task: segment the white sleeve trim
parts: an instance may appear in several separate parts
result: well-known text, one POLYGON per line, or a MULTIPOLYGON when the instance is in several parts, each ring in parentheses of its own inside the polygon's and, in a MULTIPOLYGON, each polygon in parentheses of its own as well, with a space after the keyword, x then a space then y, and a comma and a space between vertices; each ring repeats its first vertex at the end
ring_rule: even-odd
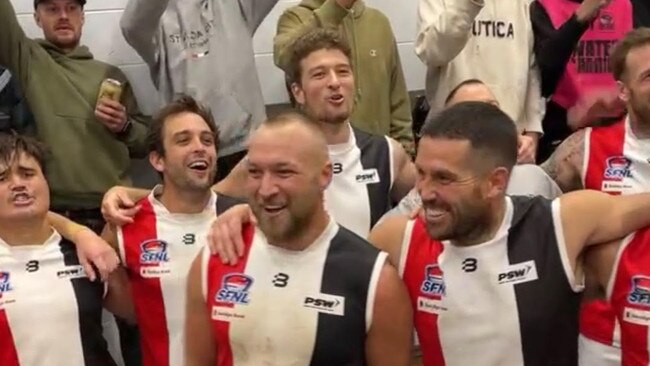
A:
POLYGON ((636 233, 632 233, 624 238, 621 243, 617 252, 613 267, 607 282, 606 291, 606 297, 609 302, 612 294, 615 281, 619 267, 620 259, 624 251, 630 243, 634 238, 636 233))
POLYGON ((372 323, 374 306, 375 302, 376 292, 382 268, 386 262, 387 257, 388 253, 381 251, 377 256, 372 272, 369 284, 367 297, 366 308, 366 333, 368 333, 371 327, 372 323))
POLYGON ((208 303, 207 299, 208 287, 207 283, 208 279, 207 273, 209 260, 211 255, 207 247, 201 248, 201 260, 200 273, 201 289, 203 297, 205 302, 208 303))
POLYGON ((574 292, 578 293, 584 291, 584 278, 578 283, 576 280, 576 275, 577 269, 572 268, 568 256, 564 234, 564 231, 561 219, 560 200, 559 198, 552 201, 552 214, 555 237, 564 271, 570 286, 574 292))
POLYGON ((583 154, 582 171, 580 172, 581 176, 582 186, 586 188, 586 177, 588 166, 590 154, 590 135, 592 131, 592 127, 587 127, 589 128, 585 128, 583 148, 584 150, 583 154))
POLYGON ((388 144, 389 154, 390 179, 390 190, 392 190, 393 186, 393 184, 396 178, 395 175, 395 167, 394 150, 392 142, 391 143, 392 139, 387 136, 384 136, 388 144))
POLYGON ((410 247, 411 240, 413 229, 416 220, 409 220, 406 225, 400 249, 400 255, 399 260, 398 271, 400 278, 403 278, 405 267, 406 261, 410 247))

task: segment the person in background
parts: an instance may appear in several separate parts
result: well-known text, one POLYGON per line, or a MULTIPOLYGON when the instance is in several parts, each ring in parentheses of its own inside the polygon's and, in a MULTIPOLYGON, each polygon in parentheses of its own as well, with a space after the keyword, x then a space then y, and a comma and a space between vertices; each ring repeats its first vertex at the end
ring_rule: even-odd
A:
POLYGON ((645 27, 650 27, 650 2, 643 0, 631 0, 633 7, 634 28, 645 27))
POLYGON ((220 146, 216 181, 226 176, 245 154, 245 143, 249 133, 265 119, 265 107, 254 59, 253 36, 257 28, 279 0, 235 0, 229 1, 207 0, 130 0, 126 6, 120 24, 125 39, 143 59, 148 66, 162 104, 167 104, 182 94, 190 95, 211 110, 220 133, 220 146))
POLYGON ((434 115, 444 109, 444 102, 451 90, 466 79, 480 79, 493 91, 503 110, 515 121, 518 131, 524 136, 522 148, 526 153, 520 154, 519 163, 531 163, 535 161, 538 140, 542 133, 543 109, 538 69, 535 64, 533 49, 533 35, 529 13, 529 0, 419 0, 415 52, 427 67, 426 92, 431 109, 430 114, 434 115))
POLYGON ((624 105, 618 99, 616 83, 609 70, 609 59, 611 47, 633 27, 631 0, 537 0, 531 4, 530 10, 535 38, 535 54, 541 73, 542 95, 547 99, 546 114, 542 123, 545 133, 540 142, 538 161, 545 161, 559 144, 571 134, 572 128, 579 128, 603 119, 618 120, 624 113, 624 105))
POLYGON ((16 80, 8 69, 0 66, 0 132, 7 132, 14 131, 23 134, 33 135, 36 133, 33 118, 27 106, 22 92, 16 80))
POLYGON ((337 27, 347 40, 352 50, 352 63, 356 86, 354 93, 354 106, 351 118, 354 127, 376 135, 387 135, 400 142, 409 154, 414 155, 414 140, 409 96, 406 86, 396 41, 388 18, 379 10, 369 7, 361 0, 304 0, 297 5, 289 8, 280 17, 274 42, 274 61, 277 66, 287 71, 293 42, 303 33, 316 27, 337 27))

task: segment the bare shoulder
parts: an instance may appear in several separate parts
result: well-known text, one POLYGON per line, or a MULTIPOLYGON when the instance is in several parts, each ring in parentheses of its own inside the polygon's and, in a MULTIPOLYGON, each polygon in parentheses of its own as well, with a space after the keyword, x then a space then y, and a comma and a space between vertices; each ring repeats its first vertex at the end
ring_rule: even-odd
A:
POLYGON ((399 263, 399 257, 406 227, 408 223, 408 218, 402 215, 394 215, 384 219, 373 228, 369 235, 368 240, 379 249, 388 253, 390 262, 394 264, 399 263))

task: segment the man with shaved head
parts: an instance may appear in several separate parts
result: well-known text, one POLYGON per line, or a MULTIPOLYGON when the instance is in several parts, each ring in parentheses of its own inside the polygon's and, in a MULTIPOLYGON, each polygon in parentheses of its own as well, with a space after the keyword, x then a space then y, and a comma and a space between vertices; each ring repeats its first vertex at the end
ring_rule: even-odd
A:
POLYGON ((324 208, 324 192, 332 179, 333 171, 325 139, 316 124, 304 115, 293 112, 266 121, 251 137, 246 165, 248 172, 244 187, 248 201, 257 219, 257 225, 245 225, 242 230, 245 243, 243 258, 234 266, 226 265, 206 250, 194 260, 188 279, 188 301, 186 311, 186 356, 187 366, 210 365, 228 366, 274 364, 349 365, 391 366, 408 365, 411 340, 412 316, 405 288, 399 279, 396 270, 385 262, 386 254, 375 249, 367 242, 335 222, 324 208))

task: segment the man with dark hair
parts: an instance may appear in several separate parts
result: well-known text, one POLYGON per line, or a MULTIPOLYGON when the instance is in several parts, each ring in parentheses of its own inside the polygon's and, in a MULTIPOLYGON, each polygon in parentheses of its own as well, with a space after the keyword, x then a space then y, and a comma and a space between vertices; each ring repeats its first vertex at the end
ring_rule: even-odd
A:
POLYGON ((218 133, 210 112, 190 97, 183 96, 166 106, 153 118, 147 137, 150 164, 162 175, 162 185, 156 186, 148 195, 133 205, 131 222, 121 227, 106 226, 102 237, 117 250, 126 269, 133 299, 137 321, 141 334, 142 366, 171 366, 183 364, 183 333, 186 280, 191 262, 203 246, 211 223, 218 213, 237 202, 229 197, 215 194, 210 188, 216 173, 218 133))
POLYGON ((186 366, 307 365, 408 366, 412 328, 412 315, 405 289, 393 267, 385 263, 385 254, 378 251, 363 239, 337 224, 324 207, 324 192, 332 179, 333 171, 325 138, 312 121, 292 112, 266 121, 251 137, 246 163, 248 172, 245 185, 248 201, 257 219, 257 226, 246 225, 242 231, 245 238, 245 255, 236 267, 224 264, 206 249, 193 263, 188 282, 186 366))
POLYGON ((580 256, 588 246, 619 238, 650 223, 650 194, 616 197, 593 191, 573 192, 552 201, 539 197, 508 197, 505 192, 511 169, 516 160, 516 130, 511 119, 496 107, 485 103, 464 102, 446 109, 425 125, 416 160, 418 172, 417 188, 423 200, 423 214, 412 222, 401 216, 390 217, 374 228, 369 240, 388 253, 392 263, 397 265, 411 297, 416 327, 426 366, 462 366, 472 364, 479 358, 484 366, 522 366, 532 364, 571 366, 577 363, 577 322, 581 271, 580 256), (478 126, 484 123, 489 118, 492 132, 485 134, 478 126))
POLYGON ((352 51, 351 61, 355 78, 354 106, 350 119, 353 126, 370 133, 389 136, 400 142, 410 154, 414 156, 413 136, 411 128, 410 102, 397 45, 389 20, 382 12, 369 6, 363 0, 303 0, 295 6, 287 8, 279 18, 275 37, 273 54, 275 65, 288 72, 294 41, 307 31, 321 27, 337 28, 343 36, 347 35, 352 51))
POLYGON ((131 88, 125 76, 117 67, 95 60, 86 47, 80 45, 84 16, 85 0, 34 0, 34 19, 43 32, 45 40, 34 40, 27 38, 20 26, 10 0, 0 0, 0 23, 2 27, 0 34, 0 64, 8 68, 19 83, 34 117, 38 139, 47 144, 52 152, 52 158, 47 161, 48 180, 52 191, 52 210, 58 212, 99 232, 104 224, 99 207, 104 193, 109 187, 120 183, 129 185, 128 172, 131 157, 142 157, 147 153, 144 141, 148 119, 141 114, 131 88), (105 79, 113 79, 121 84, 122 89, 121 98, 117 101, 99 97, 100 86, 105 79))
MULTIPOLYGON (((364 238, 382 215, 389 210, 392 202, 400 200, 414 185, 415 173, 411 159, 399 143, 388 137, 368 134, 351 126, 349 120, 354 100, 354 76, 350 62, 350 48, 335 29, 317 28, 306 33, 297 39, 292 48, 291 65, 288 70, 291 82, 291 89, 300 110, 304 112, 324 134, 327 141, 334 172, 332 181, 325 193, 325 199, 328 210, 339 223, 364 238)), ((232 196, 243 197, 247 194, 244 189, 247 172, 243 161, 222 181, 217 184, 214 189, 232 196)), ((126 201, 123 188, 119 187, 107 193, 104 205, 109 218, 119 223, 127 219, 119 207, 132 205, 132 201, 126 201)), ((128 190, 132 197, 139 197, 143 193, 136 190, 128 190)))
POLYGON ((116 271, 111 274, 106 285, 97 280, 91 281, 77 259, 75 246, 60 236, 49 224, 46 218, 49 207, 49 190, 43 171, 46 159, 44 146, 32 138, 11 134, 0 133, 0 364, 4 366, 30 365, 37 366, 62 366, 66 365, 111 366, 115 364, 108 351, 102 333, 102 306, 125 318, 130 319, 133 311, 130 302, 121 300, 129 289, 121 285, 120 278, 124 276, 123 271, 116 271))
MULTIPOLYGON (((646 86, 648 74, 650 70, 650 28, 639 28, 628 33, 615 47, 610 54, 611 69, 618 86, 619 98, 627 105, 628 115, 622 120, 608 126, 590 127, 577 131, 561 144, 555 152, 542 166, 555 180, 565 192, 580 189, 593 189, 616 195, 623 195, 650 191, 650 102, 650 93, 646 86)), ((620 353, 618 336, 614 315, 609 306, 603 301, 605 289, 596 287, 582 308, 580 322, 581 362, 585 365, 611 365, 620 363, 620 353)))

